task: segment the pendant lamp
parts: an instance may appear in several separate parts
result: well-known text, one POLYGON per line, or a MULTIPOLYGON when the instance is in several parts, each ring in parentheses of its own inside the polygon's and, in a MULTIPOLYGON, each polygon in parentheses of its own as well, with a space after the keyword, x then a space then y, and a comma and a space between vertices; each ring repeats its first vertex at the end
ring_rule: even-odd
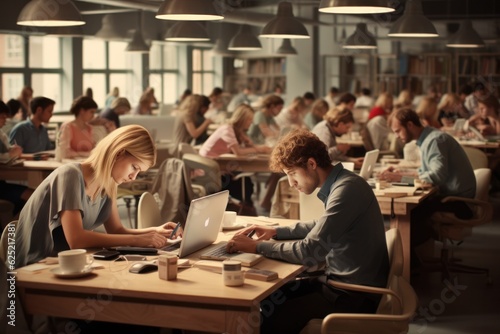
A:
POLYGON ((218 1, 210 0, 165 0, 159 8, 155 17, 158 19, 167 20, 190 21, 199 21, 220 20, 224 18, 220 10, 217 10, 218 1))
POLYGON ((484 47, 485 45, 484 41, 474 29, 470 20, 464 20, 461 24, 458 30, 455 34, 450 37, 449 41, 446 46, 453 48, 477 48, 484 47))
POLYGON ((404 14, 395 22, 393 24, 388 34, 391 37, 438 37, 438 34, 432 22, 423 15, 423 12, 421 0, 407 0, 404 14))
POLYGON ((48 0, 32 0, 24 6, 19 15, 17 21, 17 25, 30 26, 48 27, 69 26, 73 26, 84 25, 85 23, 78 9, 71 0, 60 1, 48 0))
POLYGON ((199 22, 181 21, 176 23, 167 31, 166 35, 165 40, 169 41, 182 42, 192 42, 211 41, 205 28, 199 22))
POLYGON ((389 6, 387 0, 322 0, 319 7, 319 11, 324 13, 345 14, 370 14, 387 13, 395 11, 395 9, 389 6))
POLYGON ((120 24, 116 16, 108 14, 103 16, 101 29, 94 35, 95 37, 106 40, 123 40, 128 38, 126 33, 120 24))
POLYGON ((228 48, 228 50, 235 51, 251 51, 258 50, 262 49, 262 45, 256 36, 252 32, 250 26, 246 25, 241 25, 238 32, 230 41, 228 48))
POLYGON ((278 54, 289 55, 296 55, 298 54, 296 49, 292 46, 291 40, 287 38, 288 39, 283 39, 281 46, 276 50, 277 55, 278 54))
POLYGON ((310 37, 304 25, 298 20, 294 17, 293 12, 292 4, 289 2, 280 2, 278 6, 278 11, 276 17, 266 24, 261 33, 259 37, 274 38, 278 38, 303 39, 311 38, 310 37))
POLYGON ((376 49, 377 45, 375 36, 368 31, 366 23, 358 23, 355 31, 352 35, 347 38, 345 42, 346 43, 341 46, 345 49, 376 49))
POLYGON ((137 28, 134 33, 132 39, 129 43, 126 48, 126 51, 130 52, 143 53, 148 53, 150 50, 150 46, 146 44, 143 37, 142 30, 142 12, 138 12, 138 24, 137 28))

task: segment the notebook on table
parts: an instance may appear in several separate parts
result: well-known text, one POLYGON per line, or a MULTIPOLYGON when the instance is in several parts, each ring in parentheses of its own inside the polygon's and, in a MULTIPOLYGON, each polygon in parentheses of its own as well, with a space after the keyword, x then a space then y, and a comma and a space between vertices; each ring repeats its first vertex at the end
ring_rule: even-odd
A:
POLYGON ((221 227, 224 212, 228 202, 229 192, 226 190, 196 199, 191 202, 184 228, 182 240, 179 244, 167 246, 161 249, 165 251, 177 253, 178 257, 182 259, 202 249, 206 248, 201 256, 202 259, 218 260, 220 261, 231 258, 233 260, 241 261, 243 266, 251 266, 263 259, 263 256, 258 254, 240 253, 229 254, 224 251, 227 242, 221 242, 213 245, 216 240, 221 227), (213 250, 219 248, 219 252, 213 250))

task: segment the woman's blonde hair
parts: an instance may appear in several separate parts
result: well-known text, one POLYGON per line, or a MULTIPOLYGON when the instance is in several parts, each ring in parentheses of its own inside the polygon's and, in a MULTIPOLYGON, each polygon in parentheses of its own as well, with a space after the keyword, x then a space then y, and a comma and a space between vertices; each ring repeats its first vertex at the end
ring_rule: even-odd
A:
POLYGON ((254 111, 251 106, 245 104, 241 104, 236 108, 228 122, 233 128, 238 142, 241 143, 242 141, 242 135, 244 135, 244 131, 243 126, 248 118, 254 116, 254 111))
POLYGON ((393 95, 387 92, 384 92, 379 95, 374 105, 376 107, 386 108, 390 108, 391 109, 393 105, 393 95), (391 103, 390 104, 390 105, 387 104, 391 103))
POLYGON ((185 121, 194 121, 195 117, 198 112, 203 106, 208 108, 210 104, 210 100, 205 96, 197 94, 193 94, 186 97, 179 107, 180 112, 184 117, 185 121))
POLYGON ((403 107, 407 107, 412 105, 413 97, 413 95, 410 90, 404 89, 406 90, 402 90, 399 95, 396 102, 395 107, 399 108, 403 107))
POLYGON ((341 108, 335 107, 331 109, 324 115, 324 118, 330 126, 336 126, 340 123, 344 123, 345 124, 350 123, 354 123, 354 118, 352 113, 350 109, 345 108, 341 108))
POLYGON ((438 119, 438 111, 437 104, 434 98, 430 97, 423 97, 416 109, 416 113, 418 114, 421 119, 426 121, 429 123, 432 121, 437 121, 438 119))
POLYGON ((454 107, 460 103, 460 99, 458 95, 454 93, 448 93, 442 96, 442 98, 438 105, 438 110, 446 110, 450 109, 454 107))
POLYGON ((155 144, 153 139, 148 131, 143 127, 139 125, 129 125, 118 128, 106 136, 98 143, 84 163, 89 163, 93 171, 93 181, 98 182, 98 188, 96 193, 101 194, 101 196, 106 195, 111 198, 116 198, 117 185, 111 175, 113 168, 118 156, 124 152, 136 158, 149 167, 155 165, 157 156, 155 144))
POLYGON ((125 107, 130 110, 131 108, 130 102, 129 102, 127 98, 123 97, 119 97, 115 99, 114 99, 112 103, 111 104, 111 109, 115 109, 119 107, 125 107))

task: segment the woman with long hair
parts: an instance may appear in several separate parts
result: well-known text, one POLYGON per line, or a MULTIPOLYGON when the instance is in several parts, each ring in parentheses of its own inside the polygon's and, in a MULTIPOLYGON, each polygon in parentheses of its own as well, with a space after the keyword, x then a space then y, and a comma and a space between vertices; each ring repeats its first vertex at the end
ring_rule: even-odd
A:
POLYGON ((16 231, 16 268, 33 263, 66 249, 111 247, 120 246, 163 247, 175 226, 172 222, 145 229, 127 229, 121 224, 116 201, 117 188, 119 184, 132 181, 136 178, 139 172, 145 171, 155 164, 157 155, 154 141, 146 129, 138 125, 130 125, 119 128, 100 141, 85 161, 65 164, 55 170, 40 184, 21 211, 16 231), (102 224, 107 233, 99 233, 93 231, 102 224))

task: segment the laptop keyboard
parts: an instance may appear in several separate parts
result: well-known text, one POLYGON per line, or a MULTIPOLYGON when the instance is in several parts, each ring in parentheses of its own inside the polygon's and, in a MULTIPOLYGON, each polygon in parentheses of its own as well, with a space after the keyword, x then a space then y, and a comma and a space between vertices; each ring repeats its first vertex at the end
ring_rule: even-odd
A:
POLYGON ((221 260, 224 259, 238 255, 238 253, 228 253, 226 250, 226 243, 223 243, 223 244, 211 249, 206 252, 202 254, 202 258, 210 258, 215 259, 220 258, 221 260))
POLYGON ((160 249, 160 250, 165 251, 174 251, 179 249, 181 244, 180 242, 178 243, 172 244, 165 246, 161 248, 160 249))

